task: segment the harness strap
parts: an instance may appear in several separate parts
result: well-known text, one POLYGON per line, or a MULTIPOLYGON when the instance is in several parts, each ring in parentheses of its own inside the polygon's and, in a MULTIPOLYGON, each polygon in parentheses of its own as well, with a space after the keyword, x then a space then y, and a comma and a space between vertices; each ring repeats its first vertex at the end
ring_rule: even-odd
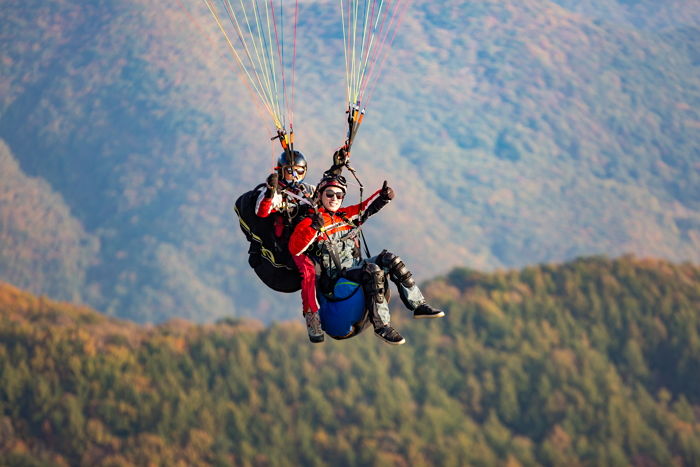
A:
MULTIPOLYGON (((362 222, 359 219, 357 224, 353 223, 347 217, 340 213, 336 214, 348 225, 352 226, 352 230, 347 234, 340 239, 343 240, 351 235, 359 235, 361 240, 359 241, 363 244, 367 258, 371 257, 371 255, 366 239, 362 230, 360 226, 362 222)), ((361 255, 362 252, 360 248, 360 259, 362 259, 361 255)))
POLYGON ((313 204, 305 197, 300 196, 291 192, 287 190, 282 190, 281 193, 298 200, 301 202, 313 207, 313 204))
MULTIPOLYGON (((302 196, 285 189, 279 191, 283 199, 283 203, 287 206, 283 214, 285 215, 288 222, 291 226, 293 220, 300 212, 302 204, 305 204, 313 208, 313 203, 308 200, 308 194, 304 191, 302 191, 302 196), (288 198, 299 200, 299 204, 294 207, 294 209, 289 208, 288 202, 288 198)), ((304 185, 301 185, 303 190, 305 190, 304 185)))
POLYGON ((344 270, 341 263, 339 254, 336 250, 334 245, 328 234, 324 231, 327 241, 327 247, 329 251, 332 260, 340 276, 344 270))
POLYGON ((365 249, 365 251, 367 258, 370 258, 371 256, 370 250, 369 250, 367 242, 364 235, 363 231, 358 229, 359 231, 360 237, 365 249))
MULTIPOLYGON (((340 256, 335 247, 334 242, 330 237, 327 232, 324 232, 326 239, 326 244, 332 260, 336 268, 341 275, 344 270, 340 260, 340 256)), ((344 214, 339 213, 335 213, 340 219, 348 225, 351 226, 351 230, 346 234, 340 237, 337 241, 340 242, 357 235, 358 227, 351 222, 349 220, 344 214)))

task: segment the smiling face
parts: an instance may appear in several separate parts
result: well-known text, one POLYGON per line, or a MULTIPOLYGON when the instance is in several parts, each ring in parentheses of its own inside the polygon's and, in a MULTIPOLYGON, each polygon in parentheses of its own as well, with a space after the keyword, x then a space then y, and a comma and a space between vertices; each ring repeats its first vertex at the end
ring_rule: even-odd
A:
POLYGON ((331 186, 323 190, 321 197, 321 202, 323 206, 327 211, 331 212, 335 212, 341 207, 345 193, 340 187, 331 186))

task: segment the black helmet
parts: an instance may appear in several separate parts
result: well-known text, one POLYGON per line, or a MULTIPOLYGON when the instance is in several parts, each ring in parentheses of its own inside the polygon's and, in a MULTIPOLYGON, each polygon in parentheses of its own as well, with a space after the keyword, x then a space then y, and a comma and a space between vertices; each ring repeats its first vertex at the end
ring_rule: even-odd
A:
POLYGON ((286 166, 298 166, 307 167, 307 162, 305 156, 300 152, 294 149, 293 155, 286 151, 282 152, 278 158, 277 163, 277 167, 280 168, 286 166), (289 160, 292 158, 293 156, 293 160, 289 160))
POLYGON ((276 168, 281 179, 284 179, 285 170, 293 170, 293 167, 303 167, 303 172, 297 174, 302 181, 306 174, 307 164, 306 158, 304 156, 301 152, 295 150, 291 153, 287 151, 282 152, 278 158, 276 168))

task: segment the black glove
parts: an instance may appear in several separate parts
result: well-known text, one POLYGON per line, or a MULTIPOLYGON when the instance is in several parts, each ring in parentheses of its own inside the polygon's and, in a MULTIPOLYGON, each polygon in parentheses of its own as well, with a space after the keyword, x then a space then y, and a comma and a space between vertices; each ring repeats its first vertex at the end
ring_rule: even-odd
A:
POLYGON ((389 201, 393 199, 395 195, 394 190, 390 187, 388 185, 386 180, 385 180, 382 187, 379 195, 381 199, 385 201, 389 201))
POLYGON ((378 196, 372 201, 364 212, 360 220, 360 224, 362 224, 371 216, 375 214, 390 202, 394 197, 394 192, 392 188, 388 186, 387 181, 384 181, 383 185, 380 191, 378 196))
POLYGON ((349 158, 349 154, 345 146, 343 146, 336 150, 333 156, 333 164, 336 166, 343 166, 348 162, 349 158))
POLYGON ((319 232, 321 232, 325 222, 324 223, 323 215, 319 212, 315 212, 312 216, 312 220, 311 227, 315 230, 319 232))
POLYGON ((277 173, 271 173, 267 178, 266 182, 267 186, 266 197, 271 198, 274 193, 278 191, 278 187, 279 177, 277 173))
POLYGON ((278 186, 279 176, 277 173, 271 173, 267 178, 266 182, 269 188, 271 188, 275 190, 277 190, 278 186))

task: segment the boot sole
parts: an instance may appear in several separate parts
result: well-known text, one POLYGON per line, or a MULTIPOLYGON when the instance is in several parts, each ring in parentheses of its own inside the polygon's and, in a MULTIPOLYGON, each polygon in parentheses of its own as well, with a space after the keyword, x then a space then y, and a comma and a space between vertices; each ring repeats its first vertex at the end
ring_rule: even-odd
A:
POLYGON ((405 338, 402 338, 402 340, 397 342, 394 342, 386 340, 380 336, 377 336, 381 341, 387 344, 392 345, 401 345, 405 343, 406 342, 405 338))
POLYGON ((381 340, 387 344, 392 345, 400 345, 405 344, 406 340, 404 339, 400 340, 402 341, 396 342, 387 341, 383 339, 381 340))
POLYGON ((427 319, 440 318, 445 316, 445 314, 444 312, 440 312, 440 313, 428 315, 414 315, 413 318, 416 319, 427 319))

